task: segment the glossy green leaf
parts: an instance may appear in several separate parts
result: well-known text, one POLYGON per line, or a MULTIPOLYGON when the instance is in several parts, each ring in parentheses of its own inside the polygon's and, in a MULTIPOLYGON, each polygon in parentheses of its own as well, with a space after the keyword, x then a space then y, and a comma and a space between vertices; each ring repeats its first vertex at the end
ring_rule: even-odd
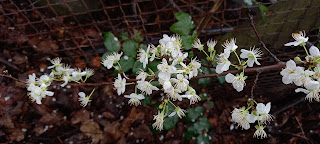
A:
POLYGON ((210 144, 210 142, 209 135, 206 133, 199 135, 196 140, 196 144, 210 144))
POLYGON ((137 42, 139 43, 143 41, 143 39, 141 35, 141 32, 137 30, 134 30, 134 32, 133 39, 137 42))
POLYGON ((179 22, 177 22, 170 27, 170 30, 175 33, 180 35, 185 36, 189 35, 190 31, 195 27, 192 20, 190 15, 186 13, 182 12, 177 12, 179 13, 175 13, 175 16, 178 21, 179 22))
POLYGON ((147 106, 151 105, 152 101, 152 97, 150 96, 146 96, 144 97, 146 98, 141 101, 142 105, 147 106))
POLYGON ((179 119, 178 115, 174 115, 174 116, 166 118, 164 120, 163 126, 164 130, 170 130, 174 128, 179 120, 179 119))
POLYGON ((202 116, 203 116, 204 108, 202 106, 198 106, 195 108, 191 108, 187 109, 186 115, 183 119, 183 121, 187 123, 194 122, 196 121, 196 119, 202 116))
POLYGON ((144 70, 144 71, 147 69, 143 68, 143 64, 139 61, 138 60, 136 61, 135 62, 132 70, 133 74, 133 75, 137 75, 137 73, 139 70, 140 69, 144 70))
POLYGON ((200 133, 201 135, 201 131, 205 130, 209 130, 211 126, 210 123, 207 118, 200 118, 198 122, 195 123, 191 126, 190 126, 184 136, 185 139, 188 140, 192 139, 192 137, 197 137, 200 133))

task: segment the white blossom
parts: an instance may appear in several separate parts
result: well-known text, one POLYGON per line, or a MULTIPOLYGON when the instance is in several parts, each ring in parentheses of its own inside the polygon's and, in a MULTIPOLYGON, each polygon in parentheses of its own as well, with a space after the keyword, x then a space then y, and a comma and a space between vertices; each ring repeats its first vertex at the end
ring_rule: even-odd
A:
POLYGON ((127 102, 131 105, 135 105, 136 106, 141 105, 140 99, 141 100, 143 100, 145 97, 141 94, 132 93, 129 95, 125 95, 124 97, 129 98, 131 99, 127 102))
POLYGON ((149 55, 150 45, 148 45, 148 47, 146 51, 144 49, 140 48, 138 56, 139 61, 143 64, 143 68, 146 68, 146 66, 148 63, 148 59, 149 55))
POLYGON ((189 57, 188 56, 188 53, 179 53, 179 54, 176 59, 173 60, 172 65, 172 66, 176 66, 175 65, 183 62, 185 58, 189 57))
POLYGON ((194 104, 202 99, 197 95, 195 90, 193 88, 189 87, 188 86, 188 90, 185 94, 185 95, 180 96, 183 98, 188 98, 190 101, 190 105, 193 104, 194 104))
MULTIPOLYGON (((290 61, 287 61, 286 66, 287 67, 280 72, 280 73, 283 77, 282 78, 282 82, 285 84, 289 84, 293 82, 298 75, 297 70, 298 69, 300 69, 296 67, 296 63, 292 60, 288 60, 290 61)), ((301 70, 298 70, 299 71, 301 70)))
POLYGON ((93 75, 94 74, 94 70, 89 68, 86 68, 84 72, 87 74, 85 75, 86 77, 87 78, 93 75))
POLYGON ((109 55, 103 60, 102 61, 101 63, 106 67, 108 68, 106 69, 108 69, 112 68, 113 64, 118 62, 119 61, 121 56, 122 56, 123 53, 122 52, 119 54, 115 52, 113 54, 109 55))
POLYGON ((254 123, 257 119, 258 117, 253 114, 249 114, 249 111, 244 107, 243 107, 239 109, 237 108, 236 108, 231 112, 232 114, 231 113, 232 119, 232 121, 238 124, 238 126, 240 126, 244 129, 246 130, 250 128, 250 123, 254 123))
POLYGON ((307 94, 305 98, 307 100, 309 100, 309 102, 312 102, 313 98, 316 101, 320 102, 319 91, 319 82, 317 81, 310 81, 306 86, 305 85, 306 89, 302 88, 298 88, 294 91, 298 93, 299 92, 305 92, 303 93, 307 94))
POLYGON ((152 124, 153 128, 157 129, 155 130, 161 130, 159 131, 163 130, 163 126, 164 118, 165 116, 163 112, 159 113, 161 112, 158 112, 158 115, 154 115, 153 121, 154 120, 156 120, 155 123, 152 124))
POLYGON ((202 50, 204 49, 204 45, 202 44, 201 43, 200 39, 197 38, 194 42, 192 46, 195 48, 196 48, 201 51, 202 50))
POLYGON ((211 41, 213 40, 211 39, 207 41, 208 50, 209 52, 213 52, 215 47, 217 43, 217 41, 215 40, 211 41))
MULTIPOLYGON (((224 53, 228 54, 226 55, 231 55, 229 54, 234 51, 239 47, 234 43, 236 43, 236 39, 234 38, 230 39, 230 40, 231 41, 227 40, 226 41, 222 46, 226 49, 224 49, 224 53)), ((226 56, 228 57, 230 56, 226 56)))
POLYGON ((62 66, 61 62, 62 58, 61 60, 59 57, 56 58, 49 61, 54 65, 48 67, 48 69, 57 68, 61 67, 62 66))
POLYGON ((174 116, 176 113, 178 115, 180 119, 185 116, 186 110, 179 108, 181 107, 176 107, 175 110, 168 116, 170 117, 174 116))
POLYGON ((146 78, 148 74, 141 69, 139 69, 137 73, 138 74, 136 78, 138 80, 144 81, 146 78))
POLYGON ((316 57, 316 56, 320 56, 320 52, 318 48, 314 46, 311 46, 309 50, 311 56, 316 57))
POLYGON ((41 100, 47 96, 53 96, 54 93, 50 91, 49 90, 48 92, 46 87, 43 87, 33 86, 31 90, 30 91, 32 92, 28 93, 28 94, 31 100, 36 102, 37 104, 41 104, 41 100))
POLYGON ((247 77, 242 74, 244 73, 239 74, 241 75, 237 74, 236 76, 232 75, 234 74, 228 73, 225 78, 226 80, 227 81, 225 82, 232 83, 233 87, 239 92, 242 91, 246 83, 245 84, 245 80, 247 77))
POLYGON ((85 96, 87 95, 83 92, 79 92, 78 94, 79 96, 78 100, 79 100, 81 106, 84 107, 91 101, 90 98, 90 96, 85 96))
POLYGON ((308 70, 304 70, 304 68, 302 67, 297 67, 297 71, 296 69, 297 74, 295 78, 294 77, 293 82, 298 86, 306 85, 306 84, 311 81, 311 77, 309 76, 311 76, 315 73, 312 71, 308 70))
POLYGON ((229 70, 229 65, 230 67, 231 63, 228 59, 230 55, 230 53, 221 53, 218 57, 217 65, 218 64, 216 67, 216 71, 217 73, 221 73, 225 71, 229 70))
POLYGON ((126 79, 124 77, 123 80, 120 74, 118 74, 118 78, 115 80, 114 85, 114 86, 117 90, 117 94, 120 95, 125 92, 126 79))
POLYGON ((258 60, 262 55, 262 51, 258 48, 252 47, 254 48, 250 48, 250 50, 241 49, 242 54, 241 52, 240 57, 244 59, 247 58, 248 58, 247 65, 248 63, 248 67, 253 67, 253 64, 256 63, 257 65, 261 65, 258 61, 258 60))
POLYGON ((148 94, 146 95, 151 95, 153 90, 159 90, 159 89, 151 84, 149 83, 151 82, 145 81, 137 81, 137 88, 142 91, 142 92, 148 94))
POLYGON ((259 123, 266 124, 266 123, 271 121, 273 120, 273 116, 270 114, 269 114, 271 107, 271 102, 270 102, 265 105, 262 103, 258 103, 256 107, 256 111, 258 115, 259 113, 259 118, 257 119, 261 122, 259 123))
POLYGON ((290 46, 294 45, 292 46, 297 46, 301 44, 306 43, 308 40, 308 36, 307 38, 304 30, 303 32, 301 31, 298 33, 292 33, 292 37, 293 37, 295 41, 293 42, 286 43, 284 46, 290 46))
POLYGON ((81 69, 76 69, 71 73, 72 77, 72 80, 75 81, 80 81, 78 80, 82 79, 82 77, 86 75, 86 71, 83 71, 82 73, 81 69))
POLYGON ((267 138, 267 135, 265 131, 264 130, 264 126, 260 125, 260 126, 257 125, 255 126, 256 130, 253 136, 254 138, 258 138, 258 140, 260 136, 260 139, 267 138))

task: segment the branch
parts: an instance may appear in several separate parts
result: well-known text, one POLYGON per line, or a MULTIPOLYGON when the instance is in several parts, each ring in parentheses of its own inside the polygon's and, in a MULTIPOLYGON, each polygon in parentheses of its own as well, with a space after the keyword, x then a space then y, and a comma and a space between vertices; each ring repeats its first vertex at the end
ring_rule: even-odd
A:
POLYGON ((256 29, 254 22, 253 16, 249 13, 252 11, 248 8, 248 15, 250 19, 251 24, 250 22, 250 24, 252 27, 261 46, 274 58, 277 63, 281 62, 281 60, 280 60, 275 56, 277 55, 275 55, 269 50, 261 39, 256 29))
POLYGON ((257 83, 259 76, 262 72, 263 71, 258 71, 258 72, 254 81, 253 85, 251 89, 251 99, 253 99, 254 95, 253 96, 253 91, 257 83))

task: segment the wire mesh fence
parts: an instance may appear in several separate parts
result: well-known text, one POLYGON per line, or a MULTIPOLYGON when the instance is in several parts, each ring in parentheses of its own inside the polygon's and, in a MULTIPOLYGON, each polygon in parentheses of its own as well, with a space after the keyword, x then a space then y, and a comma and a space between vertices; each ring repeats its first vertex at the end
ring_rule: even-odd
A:
MULTIPOLYGON (((212 38, 222 40, 237 36, 238 47, 245 48, 254 45, 259 45, 250 24, 247 14, 248 9, 241 0, 224 0, 219 4, 214 0, 181 0, 175 1, 171 0, 165 1, 141 0, 113 0, 115 1, 104 0, 1 0, 0 5, 0 19, 1 27, 0 38, 1 50, 20 51, 22 55, 37 57, 43 57, 43 54, 63 57, 61 58, 76 61, 80 57, 86 60, 85 62, 90 64, 93 59, 102 55, 106 50, 103 44, 103 32, 111 31, 116 34, 122 31, 126 31, 133 35, 133 29, 141 31, 144 39, 144 43, 156 43, 162 36, 162 34, 172 34, 169 28, 175 21, 174 13, 180 11, 189 13, 194 21, 200 37, 202 41, 212 38), (211 21, 204 22, 207 18, 211 21)), ((316 43, 319 41, 319 35, 318 28, 320 24, 318 20, 320 4, 319 0, 287 0, 271 3, 267 0, 258 1, 269 8, 264 17, 260 16, 258 6, 253 6, 249 7, 256 15, 255 21, 258 32, 267 45, 280 59, 284 61, 304 53, 303 49, 288 47, 282 47, 284 43, 290 41, 292 32, 296 32, 300 30, 306 30, 311 42, 316 43)), ((269 78, 259 80, 256 92, 260 94, 271 94, 275 92, 273 87, 281 85, 281 80, 278 69, 273 72, 264 73, 260 76, 269 78)), ((275 62, 265 54, 263 65, 269 65, 275 62)), ((252 84, 254 78, 254 74, 248 79, 247 88, 249 89, 252 84)))

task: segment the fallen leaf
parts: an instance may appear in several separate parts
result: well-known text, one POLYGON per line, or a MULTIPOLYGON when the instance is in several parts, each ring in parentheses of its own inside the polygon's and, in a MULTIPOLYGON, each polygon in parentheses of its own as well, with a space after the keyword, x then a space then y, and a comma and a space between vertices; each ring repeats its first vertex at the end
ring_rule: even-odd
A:
POLYGON ((147 140, 150 141, 153 139, 153 135, 152 132, 151 132, 149 127, 145 124, 142 124, 140 125, 136 128, 135 128, 133 132, 133 136, 138 139, 141 139, 142 138, 147 140))
POLYGON ((11 129, 9 130, 11 134, 9 135, 9 139, 12 141, 17 141, 18 142, 24 139, 25 133, 21 131, 23 130, 16 128, 15 129, 11 129))
POLYGON ((103 132, 101 131, 99 126, 98 123, 94 122, 90 120, 88 120, 83 123, 82 124, 80 128, 81 132, 82 132, 87 136, 91 138, 92 138, 92 143, 96 143, 95 144, 99 142, 103 135, 103 132))
POLYGON ((107 118, 111 119, 115 119, 115 116, 110 112, 107 111, 102 114, 102 115, 107 118))
POLYGON ((81 109, 83 110, 80 110, 72 114, 71 124, 72 122, 72 124, 76 124, 80 122, 84 122, 90 119, 90 113, 85 109, 81 109))
POLYGON ((76 67, 83 69, 86 68, 86 64, 84 60, 79 58, 78 56, 75 60, 75 63, 76 67))
POLYGON ((97 68, 101 67, 100 58, 99 56, 95 56, 97 57, 93 57, 91 63, 91 64, 93 67, 97 67, 97 68))

